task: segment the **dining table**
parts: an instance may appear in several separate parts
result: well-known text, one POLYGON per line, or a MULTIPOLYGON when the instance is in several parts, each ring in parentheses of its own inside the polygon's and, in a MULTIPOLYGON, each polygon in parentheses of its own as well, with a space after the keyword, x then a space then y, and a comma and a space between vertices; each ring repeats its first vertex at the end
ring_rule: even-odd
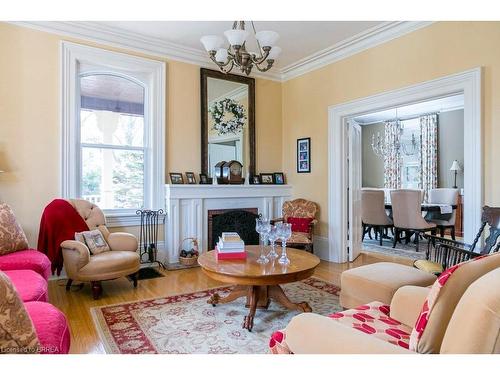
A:
MULTIPOLYGON (((422 203, 421 206, 421 211, 432 212, 441 212, 442 208, 449 207, 452 209, 450 210, 455 210, 457 207, 457 205, 442 204, 428 203, 422 203)), ((392 204, 386 201, 385 205, 385 209, 390 210, 392 210, 392 204)))

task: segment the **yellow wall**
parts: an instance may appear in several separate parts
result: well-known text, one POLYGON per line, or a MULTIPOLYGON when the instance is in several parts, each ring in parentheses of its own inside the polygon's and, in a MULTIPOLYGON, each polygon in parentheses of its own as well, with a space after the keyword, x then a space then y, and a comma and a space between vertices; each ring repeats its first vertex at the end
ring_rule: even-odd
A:
MULTIPOLYGON (((285 171, 289 183, 293 185, 294 196, 307 198, 319 202, 321 209, 319 234, 327 235, 327 206, 327 108, 332 105, 448 75, 480 66, 484 68, 483 95, 485 203, 500 206, 500 172, 498 167, 500 127, 500 22, 440 22, 283 83, 256 79, 256 114, 257 170, 261 172, 285 171), (296 138, 311 137, 312 149, 312 174, 296 174, 296 138)), ((0 198, 12 205, 31 240, 36 238, 40 214, 45 204, 58 195, 59 159, 59 36, 0 23, 0 168, 9 171, 0 176, 0 198)), ((167 60, 167 116, 166 171, 199 171, 200 137, 199 66, 167 60)))
MULTIPOLYGON (((59 44, 62 39, 85 44, 93 44, 0 22, 0 169, 7 172, 0 175, 0 200, 7 202, 12 206, 32 245, 36 244, 40 216, 45 205, 59 195, 60 137, 59 96, 60 78, 59 67, 60 63, 59 44)), ((200 172, 200 109, 199 66, 154 57, 150 58, 167 62, 166 123, 166 172, 173 171, 183 172, 187 171, 200 172)), ((256 120, 258 167, 264 170, 279 170, 282 164, 281 135, 281 83, 256 79, 257 102, 256 107, 256 120)), ((106 47, 111 50, 118 49, 106 47)))
POLYGON ((485 204, 500 206, 500 169, 497 164, 500 158, 500 22, 440 22, 422 29, 291 80, 283 83, 283 153, 284 169, 293 188, 294 196, 307 198, 319 202, 321 209, 319 234, 327 236, 328 204, 327 108, 332 105, 456 73, 476 67, 483 66, 483 97, 485 204), (295 149, 296 138, 311 137, 312 155, 312 174, 296 174, 295 149))

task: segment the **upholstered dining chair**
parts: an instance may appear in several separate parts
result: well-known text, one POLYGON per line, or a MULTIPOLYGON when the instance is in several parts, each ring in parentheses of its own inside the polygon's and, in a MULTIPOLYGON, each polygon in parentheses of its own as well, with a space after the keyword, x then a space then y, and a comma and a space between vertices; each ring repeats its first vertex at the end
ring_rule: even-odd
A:
POLYGON ((106 226, 105 216, 98 206, 85 200, 77 199, 70 199, 69 202, 86 222, 90 230, 99 229, 111 250, 92 255, 86 243, 74 240, 67 240, 61 243, 63 254, 64 265, 68 278, 66 290, 70 289, 73 281, 90 282, 94 299, 98 299, 102 293, 102 281, 128 276, 132 276, 134 288, 137 286, 137 274, 140 268, 140 262, 137 239, 133 234, 117 232, 111 234, 106 226))
POLYGON ((418 253, 419 247, 419 234, 430 231, 432 235, 436 235, 436 224, 427 222, 422 216, 421 210, 422 196, 421 190, 407 189, 399 189, 397 190, 391 191, 391 198, 393 215, 394 229, 394 235, 393 248, 395 248, 402 232, 406 231, 407 240, 413 232, 415 235, 416 250, 418 253))
MULTIPOLYGON (((455 240, 455 231, 456 209, 452 209, 452 213, 446 214, 442 214, 439 212, 428 212, 425 217, 426 221, 436 224, 437 228, 443 238, 446 230, 446 229, 450 229, 452 239, 455 240)), ((428 197, 428 203, 435 204, 456 205, 458 202, 458 189, 448 188, 438 188, 429 190, 428 197)))
POLYGON ((314 225, 317 223, 316 216, 318 212, 318 205, 314 202, 299 198, 291 201, 284 202, 282 209, 282 217, 271 220, 271 224, 275 224, 278 222, 283 222, 292 224, 292 235, 287 242, 287 246, 297 248, 303 248, 307 251, 313 253, 313 233, 314 225))
POLYGON ((379 243, 381 247, 384 234, 384 229, 389 228, 393 226, 393 220, 387 216, 385 208, 384 190, 378 189, 371 189, 363 188, 361 191, 361 211, 363 231, 362 240, 363 241, 366 234, 369 231, 373 228, 379 237, 379 243))

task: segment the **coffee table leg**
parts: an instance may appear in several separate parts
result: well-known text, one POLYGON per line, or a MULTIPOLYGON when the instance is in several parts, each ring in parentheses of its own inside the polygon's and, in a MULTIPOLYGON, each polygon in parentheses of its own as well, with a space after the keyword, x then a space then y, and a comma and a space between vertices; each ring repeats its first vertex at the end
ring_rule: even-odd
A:
POLYGON ((295 303, 291 302, 285 294, 282 288, 278 285, 269 286, 268 293, 269 297, 282 305, 287 308, 291 310, 297 310, 303 312, 312 312, 312 310, 308 303, 306 302, 295 303))
POLYGON ((251 292, 249 298, 249 312, 247 316, 245 316, 242 327, 250 332, 252 330, 253 326, 253 321, 255 314, 257 306, 258 301, 260 296, 259 290, 260 290, 259 286, 252 286, 251 288, 251 292))
POLYGON ((231 302, 241 297, 246 296, 247 296, 248 291, 248 287, 246 286, 235 286, 233 290, 226 296, 222 297, 217 293, 212 294, 208 300, 207 299, 207 303, 211 304, 215 307, 218 304, 231 302))

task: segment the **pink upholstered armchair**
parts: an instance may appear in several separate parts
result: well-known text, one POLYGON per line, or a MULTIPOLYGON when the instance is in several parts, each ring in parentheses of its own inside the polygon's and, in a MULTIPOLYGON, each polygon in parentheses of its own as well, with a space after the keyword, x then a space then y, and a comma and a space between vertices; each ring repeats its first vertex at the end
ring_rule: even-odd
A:
POLYGON ((318 210, 318 205, 314 202, 299 198, 291 201, 284 202, 282 209, 283 217, 271 220, 271 225, 279 222, 292 223, 292 236, 287 242, 287 246, 292 247, 304 248, 306 251, 313 252, 313 231, 314 227, 317 222, 316 217, 318 210))

